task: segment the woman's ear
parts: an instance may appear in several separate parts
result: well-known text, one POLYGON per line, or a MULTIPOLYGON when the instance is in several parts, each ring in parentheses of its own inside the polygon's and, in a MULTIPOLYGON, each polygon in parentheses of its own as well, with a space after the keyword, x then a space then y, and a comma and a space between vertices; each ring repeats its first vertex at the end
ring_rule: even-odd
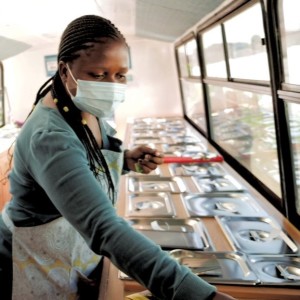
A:
POLYGON ((67 78, 67 70, 68 70, 65 62, 61 61, 58 64, 58 71, 60 76, 62 80, 62 82, 66 82, 67 78))

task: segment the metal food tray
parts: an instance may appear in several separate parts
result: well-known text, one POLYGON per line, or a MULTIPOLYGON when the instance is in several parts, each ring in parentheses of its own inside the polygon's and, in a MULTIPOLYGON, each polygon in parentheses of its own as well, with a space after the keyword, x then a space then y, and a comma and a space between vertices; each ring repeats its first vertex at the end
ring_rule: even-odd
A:
POLYGON ((164 143, 161 145, 162 149, 163 152, 167 154, 169 153, 174 154, 177 156, 185 156, 183 155, 189 156, 194 155, 192 156, 204 154, 207 152, 207 148, 204 144, 197 142, 199 143, 164 143))
POLYGON ((152 143, 155 144, 174 143, 173 139, 171 137, 167 137, 157 136, 150 135, 146 136, 132 137, 134 144, 139 145, 152 143))
POLYGON ((192 163, 184 164, 176 163, 173 163, 169 164, 169 169, 172 176, 189 176, 208 177, 223 177, 228 174, 227 173, 220 163, 192 163))
POLYGON ((300 286, 300 257, 298 256, 279 255, 273 256, 257 256, 249 256, 249 260, 254 271, 257 275, 261 281, 261 285, 269 285, 292 286, 300 286))
POLYGON ((244 189, 240 183, 236 181, 233 177, 229 175, 226 175, 222 177, 210 177, 204 178, 200 176, 192 176, 193 179, 198 188, 200 193, 221 193, 238 192, 242 192, 245 190, 244 189))
POLYGON ((223 215, 224 216, 269 216, 248 193, 208 194, 197 194, 185 194, 181 195, 182 201, 188 212, 191 217, 199 217, 223 215))
POLYGON ((269 217, 241 217, 215 216, 216 219, 219 223, 232 246, 234 248, 249 254, 294 254, 299 252, 299 248, 273 220, 269 217))
POLYGON ((260 282, 257 276, 250 267, 246 257, 243 253, 237 252, 200 252, 177 249, 170 252, 170 255, 181 264, 190 268, 192 272, 208 282, 214 284, 225 284, 248 285, 256 285, 260 282))
POLYGON ((127 177, 128 187, 128 191, 133 193, 140 192, 162 192, 179 193, 186 192, 187 188, 182 178, 178 177, 167 177, 147 176, 131 176, 127 177))
POLYGON ((140 193, 134 193, 129 195, 127 199, 126 216, 131 217, 155 217, 159 216, 164 217, 171 217, 175 216, 175 210, 172 201, 170 193, 160 192, 158 193, 146 193, 148 194, 140 193))
POLYGON ((214 248, 205 227, 200 219, 177 219, 157 218, 153 219, 146 218, 142 219, 126 219, 132 227, 162 247, 162 249, 185 249, 207 251, 212 251, 214 248))

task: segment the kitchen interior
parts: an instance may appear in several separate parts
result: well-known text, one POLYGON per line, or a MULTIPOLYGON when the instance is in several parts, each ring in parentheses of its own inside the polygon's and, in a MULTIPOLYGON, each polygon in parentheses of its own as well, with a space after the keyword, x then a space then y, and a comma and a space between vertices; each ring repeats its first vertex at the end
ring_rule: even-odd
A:
MULTIPOLYGON (((123 140, 126 149, 145 143, 165 154, 165 162, 149 175, 130 172, 122 177, 117 210, 134 228, 156 242, 176 260, 188 267, 199 276, 238 299, 279 299, 300 299, 300 233, 297 227, 232 165, 230 160, 208 137, 208 128, 215 132, 214 139, 230 153, 235 150, 239 163, 248 168, 268 186, 272 186, 272 192, 280 198, 281 190, 278 181, 278 160, 273 151, 261 151, 267 144, 270 149, 274 149, 274 139, 255 139, 244 123, 234 122, 236 94, 231 94, 228 102, 217 101, 211 96, 212 124, 207 124, 205 110, 194 97, 203 91, 198 77, 199 65, 194 33, 206 22, 221 11, 240 5, 260 1, 214 1, 128 0, 24 1, 9 0, 0 11, 0 95, 4 102, 2 109, 3 121, 0 130, 0 210, 10 198, 7 176, 9 169, 9 152, 30 110, 38 89, 56 69, 55 58, 61 31, 73 19, 83 14, 99 14, 111 20, 125 36, 130 49, 130 66, 126 99, 117 110, 113 119, 107 120, 117 129, 117 136, 123 140), (190 45, 193 50, 190 56, 195 67, 192 79, 186 81, 184 49, 190 45), (232 134, 242 134, 242 136, 233 143, 232 134), (261 175, 264 171, 273 175, 268 177, 261 175), (226 120, 220 118, 221 112, 226 116, 226 120), (191 99, 186 104, 182 99, 191 99), (32 6, 36 12, 31 15, 32 6), (272 168, 266 166, 270 161, 272 168)), ((99 299, 104 300, 124 299, 127 295, 144 291, 143 287, 116 268, 106 260, 102 275, 107 278, 102 284, 99 299)), ((271 115, 265 114, 261 117, 266 126, 266 132, 259 126, 254 129, 272 136, 274 129, 270 124, 271 115)), ((250 94, 241 92, 238 99, 246 108, 251 98, 252 108, 258 104, 250 94)), ((214 88, 213 95, 225 96, 224 90, 214 88)), ((265 97, 262 102, 267 107, 269 98, 265 97)))

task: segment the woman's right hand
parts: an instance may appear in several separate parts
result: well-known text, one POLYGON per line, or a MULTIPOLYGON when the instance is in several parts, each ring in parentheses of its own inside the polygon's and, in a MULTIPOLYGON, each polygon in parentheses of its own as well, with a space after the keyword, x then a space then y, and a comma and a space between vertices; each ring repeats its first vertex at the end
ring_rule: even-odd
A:
POLYGON ((216 300, 236 300, 238 299, 234 298, 231 296, 227 294, 220 292, 216 292, 215 296, 211 299, 216 300))

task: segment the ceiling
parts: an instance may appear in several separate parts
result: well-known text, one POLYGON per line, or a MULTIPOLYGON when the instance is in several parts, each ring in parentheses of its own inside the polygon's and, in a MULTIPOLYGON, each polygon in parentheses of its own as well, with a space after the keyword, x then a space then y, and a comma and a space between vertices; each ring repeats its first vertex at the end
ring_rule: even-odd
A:
POLYGON ((75 18, 85 14, 97 14, 109 19, 116 25, 125 36, 135 36, 165 41, 169 42, 173 42, 204 17, 216 9, 225 0, 108 0, 1 0, 0 15, 0 60, 13 56, 26 50, 32 47, 39 47, 49 43, 57 42, 62 32, 68 23, 75 18))

